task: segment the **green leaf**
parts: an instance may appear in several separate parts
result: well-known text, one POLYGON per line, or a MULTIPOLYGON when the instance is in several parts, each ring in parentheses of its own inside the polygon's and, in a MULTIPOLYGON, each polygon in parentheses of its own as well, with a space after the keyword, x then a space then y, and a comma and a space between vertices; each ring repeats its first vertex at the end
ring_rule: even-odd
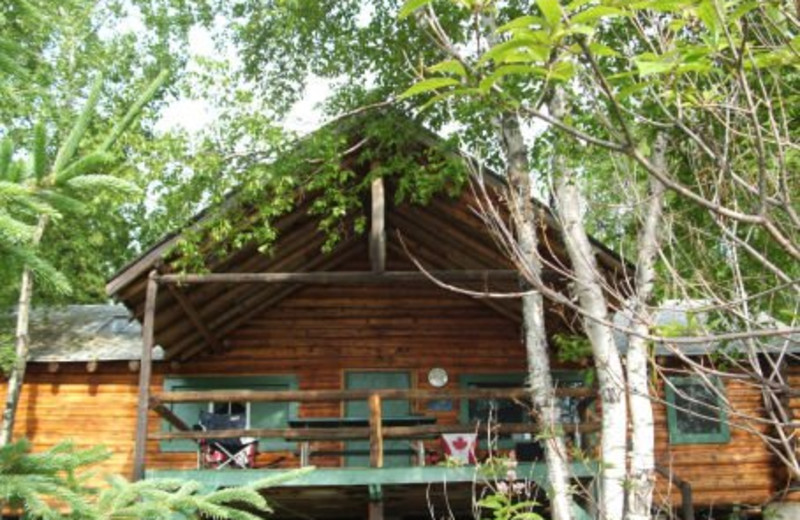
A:
POLYGON ((648 87, 648 83, 643 82, 639 82, 627 86, 621 89, 618 93, 619 99, 625 99, 631 95, 648 87))
POLYGON ((431 98, 418 108, 419 112, 423 112, 432 106, 448 98, 459 95, 463 96, 468 95, 479 95, 483 93, 477 89, 452 89, 436 95, 431 98))
POLYGON ((607 18, 619 16, 626 14, 622 9, 606 6, 595 6, 578 13, 571 18, 571 23, 582 24, 591 23, 603 18, 607 18))
POLYGON ((410 15, 415 11, 419 9, 432 2, 434 0, 407 0, 400 9, 398 15, 398 19, 402 20, 406 18, 410 15))
POLYGON ((566 10, 568 12, 574 12, 579 9, 585 5, 590 3, 595 0, 574 0, 568 4, 567 3, 566 10))
POLYGON ((620 56, 619 52, 604 44, 597 42, 593 42, 588 45, 588 47, 591 53, 597 56, 616 57, 620 56))
POLYGON ((712 0, 703 0, 698 6, 696 10, 698 16, 703 23, 715 38, 719 35, 719 26, 717 16, 716 9, 712 0))
POLYGON ((541 25, 543 21, 541 17, 529 15, 525 15, 514 19, 501 26, 496 29, 497 33, 511 32, 518 29, 528 28, 533 25, 541 25))
POLYGON ((86 212, 87 208, 86 204, 72 197, 50 190, 40 190, 37 194, 39 198, 60 213, 75 215, 80 215, 86 212))
POLYGON ((83 157, 71 164, 56 176, 55 183, 58 185, 62 185, 72 179, 83 175, 99 173, 99 171, 113 163, 114 156, 105 152, 94 152, 83 157))
POLYGON ((536 0, 536 2, 547 22, 550 27, 554 28, 560 25, 562 14, 562 10, 559 4, 558 0, 536 0))
POLYGON ((736 21, 750 12, 755 9, 759 8, 759 2, 756 0, 752 0, 754 1, 745 2, 740 5, 730 14, 730 21, 736 21))
POLYGON ((674 67, 674 63, 653 59, 644 59, 638 56, 634 61, 636 65, 639 75, 643 77, 668 72, 674 67))
POLYGON ((52 170, 52 174, 57 174, 72 159, 87 128, 90 119, 99 98, 100 91, 102 86, 102 75, 97 75, 86 103, 76 122, 73 126, 66 140, 59 149, 56 155, 52 170))
POLYGON ((693 2, 685 0, 646 0, 648 1, 638 2, 630 5, 631 8, 636 9, 650 9, 661 12, 668 13, 674 13, 682 11, 692 6, 693 2))
POLYGON ((169 71, 163 69, 156 78, 140 96, 136 100, 130 107, 123 117, 112 129, 108 136, 98 148, 98 151, 107 151, 130 125, 139 114, 145 105, 153 98, 156 93, 167 80, 169 76, 169 71))
POLYGON ((9 179, 9 174, 12 156, 13 156, 13 143, 10 138, 7 137, 0 142, 0 180, 9 179))
POLYGON ((407 98, 432 91, 437 89, 460 85, 460 81, 453 78, 436 77, 423 80, 413 85, 401 94, 398 96, 398 100, 407 98))
POLYGON ((699 61, 695 63, 686 63, 678 65, 675 69, 675 73, 685 73, 692 72, 704 74, 710 72, 712 68, 711 64, 707 62, 700 63, 699 61))
POLYGON ((125 195, 136 195, 142 191, 135 184, 111 175, 106 175, 98 174, 96 175, 85 175, 73 178, 66 182, 65 184, 73 189, 84 192, 95 192, 99 190, 107 191, 125 195))
POLYGON ((518 57, 521 52, 529 52, 534 59, 529 61, 545 61, 549 52, 541 45, 539 41, 529 36, 523 37, 516 37, 496 45, 483 54, 478 60, 477 65, 480 66, 491 60, 497 63, 501 63, 505 61, 506 56, 512 53, 518 57))
POLYGON ((497 59, 497 63, 509 64, 520 63, 527 63, 538 62, 542 63, 546 62, 549 56, 549 50, 547 47, 539 45, 531 45, 523 48, 513 49, 502 54, 501 59, 497 59))
POLYGON ((548 72, 545 68, 517 64, 519 65, 505 65, 500 67, 480 82, 479 89, 484 93, 488 92, 495 83, 499 81, 504 77, 510 75, 528 75, 547 76, 548 72))
POLYGON ((467 77, 467 72, 463 64, 459 61, 454 59, 440 62, 428 68, 428 71, 434 73, 455 74, 461 77, 467 77))
POLYGON ((575 73, 575 68, 573 63, 565 61, 562 61, 557 63, 551 68, 549 76, 554 79, 563 81, 567 81, 573 77, 575 73))
POLYGON ((46 134, 45 125, 40 121, 34 128, 33 155, 33 168, 35 177, 39 183, 41 182, 47 174, 46 134))

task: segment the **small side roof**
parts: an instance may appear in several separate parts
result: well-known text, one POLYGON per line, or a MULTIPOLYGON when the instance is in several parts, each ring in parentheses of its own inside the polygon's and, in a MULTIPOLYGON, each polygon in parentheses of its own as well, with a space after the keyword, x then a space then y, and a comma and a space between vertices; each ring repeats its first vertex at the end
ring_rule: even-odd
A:
POLYGON ((62 307, 47 307, 34 309, 31 314, 30 335, 31 342, 30 362, 78 362, 101 361, 127 361, 140 359, 142 347, 141 327, 124 305, 98 304, 96 305, 70 305, 62 307))
MULTIPOLYGON (((655 356, 677 356, 679 351, 683 356, 704 356, 716 353, 725 353, 729 354, 746 352, 748 348, 745 340, 735 340, 722 344, 717 341, 700 341, 689 343, 684 341, 692 339, 691 330, 702 329, 708 320, 708 313, 703 310, 712 306, 712 302, 705 300, 665 300, 655 311, 653 317, 655 326, 669 330, 674 334, 674 338, 682 341, 671 344, 658 344, 655 349, 655 356)), ((772 317, 763 314, 757 317, 759 328, 768 330, 773 329, 777 331, 787 330, 786 334, 781 333, 763 338, 759 342, 760 353, 766 354, 795 353, 800 352, 800 335, 788 332, 791 328, 772 317)), ((632 321, 629 312, 617 312, 614 317, 614 324, 622 328, 630 328, 632 321)), ((628 336, 618 329, 614 334, 617 346, 621 353, 626 354, 628 347, 628 336)))

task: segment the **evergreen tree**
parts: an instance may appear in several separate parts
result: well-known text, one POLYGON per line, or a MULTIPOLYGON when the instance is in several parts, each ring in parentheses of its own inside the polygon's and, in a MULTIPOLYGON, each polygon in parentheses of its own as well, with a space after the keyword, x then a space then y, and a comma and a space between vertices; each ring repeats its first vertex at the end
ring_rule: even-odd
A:
POLYGON ((0 447, 11 441, 16 410, 27 363, 29 346, 28 329, 34 277, 37 272, 45 274, 44 279, 57 283, 64 290, 69 289, 65 279, 35 255, 50 220, 77 217, 85 207, 83 202, 103 191, 123 192, 137 189, 131 183, 103 172, 113 164, 114 158, 110 152, 115 143, 166 80, 168 73, 162 72, 130 107, 127 112, 90 152, 79 153, 79 147, 86 134, 100 94, 103 78, 97 77, 86 103, 66 139, 57 149, 52 160, 48 155, 46 128, 43 124, 37 124, 28 168, 11 161, 11 145, 7 142, 3 147, 5 158, 0 166, 0 184, 7 194, 17 194, 9 201, 14 202, 0 211, 0 253, 6 253, 6 270, 14 259, 21 260, 21 280, 17 313, 15 362, 10 374, 0 437, 0 447))
POLYGON ((293 479, 312 470, 307 468, 259 480, 245 486, 205 491, 198 482, 171 480, 145 480, 132 483, 121 477, 111 478, 109 487, 99 490, 89 485, 88 480, 93 474, 93 465, 108 458, 111 454, 102 447, 78 451, 72 443, 63 443, 41 453, 32 453, 30 443, 25 439, 0 447, 0 510, 7 507, 14 511, 23 511, 28 519, 39 520, 75 519, 86 520, 134 520, 138 519, 161 520, 212 518, 223 520, 259 520, 271 510, 261 491, 282 482, 293 479))

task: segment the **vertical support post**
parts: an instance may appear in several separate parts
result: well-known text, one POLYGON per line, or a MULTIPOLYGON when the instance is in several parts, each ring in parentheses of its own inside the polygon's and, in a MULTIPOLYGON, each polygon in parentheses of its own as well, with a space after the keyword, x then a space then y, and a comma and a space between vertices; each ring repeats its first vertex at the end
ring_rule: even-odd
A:
POLYGON ((691 484, 685 481, 682 481, 679 486, 681 494, 681 511, 683 520, 695 520, 692 492, 691 484))
POLYGON ((385 216, 385 199, 383 178, 377 177, 372 181, 371 188, 371 227, 369 237, 369 253, 372 271, 377 273, 381 273, 385 271, 386 257, 385 216))
POLYGON ((149 394, 152 369, 152 352, 154 345, 154 325, 158 284, 157 279, 157 271, 150 271, 147 284, 142 335, 142 351, 140 372, 136 430, 134 453, 133 481, 142 480, 144 473, 148 426, 149 394))
POLYGON ((377 501, 375 502, 368 502, 368 520, 384 520, 383 501, 377 501))
POLYGON ((376 468, 383 468, 383 445, 382 428, 381 405, 381 398, 379 394, 371 394, 369 397, 369 416, 370 438, 370 466, 376 468))
POLYGON ((370 484, 368 488, 369 490, 368 517, 369 520, 384 520, 384 514, 382 489, 380 484, 370 484))

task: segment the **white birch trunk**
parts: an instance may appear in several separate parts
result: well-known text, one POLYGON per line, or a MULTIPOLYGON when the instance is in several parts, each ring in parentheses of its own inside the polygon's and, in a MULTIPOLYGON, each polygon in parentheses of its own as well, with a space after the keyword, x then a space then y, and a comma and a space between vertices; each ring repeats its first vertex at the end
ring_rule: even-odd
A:
MULTIPOLYGON (((628 486, 627 520, 645 520, 650 518, 655 480, 654 427, 652 404, 649 391, 648 344, 640 335, 648 334, 650 320, 647 305, 652 296, 655 277, 655 263, 659 247, 659 234, 665 189, 664 184, 652 177, 643 225, 639 234, 635 286, 635 292, 630 307, 633 319, 631 328, 638 335, 632 334, 628 336, 627 371, 631 424, 630 470, 628 486)), ((666 170, 665 159, 666 139, 660 133, 656 139, 652 161, 659 169, 666 170)))
MULTIPOLYGON (((16 413, 26 370, 29 353, 29 324, 31 301, 33 290, 33 274, 27 265, 23 270, 21 281, 16 328, 16 339, 15 362, 8 380, 7 391, 0 432, 0 447, 11 443, 16 413)), ((44 215, 39 218, 32 242, 34 248, 39 245, 49 218, 44 215)))
MULTIPOLYGON (((624 514, 625 496, 627 416, 627 408, 624 377, 620 354, 614 341, 612 329, 597 320, 609 322, 608 303, 603 292, 603 275, 599 272, 592 246, 582 220, 582 200, 577 180, 560 154, 556 152, 553 162, 557 208, 563 229, 564 241, 572 266, 574 278, 573 292, 586 316, 583 321, 585 331, 590 341, 597 373, 602 406, 601 475, 601 494, 599 506, 601 517, 607 520, 621 520, 624 514)), ((550 103, 550 112, 556 119, 563 119, 565 111, 563 91, 557 87, 550 103)))
MULTIPOLYGON (((536 292, 522 297, 522 312, 525 335, 525 343, 528 366, 528 382, 532 401, 539 425, 543 430, 542 441, 551 489, 550 500, 553 520, 570 520, 572 516, 572 500, 569 487, 569 463, 563 436, 558 427, 559 416, 550 366, 544 318, 544 302, 541 293, 536 292)), ((514 115, 504 114, 500 123, 504 150, 508 161, 509 203, 520 255, 530 274, 540 280, 542 268, 538 255, 535 211, 531 196, 530 174, 528 170, 527 149, 520 131, 518 118, 514 115)))

